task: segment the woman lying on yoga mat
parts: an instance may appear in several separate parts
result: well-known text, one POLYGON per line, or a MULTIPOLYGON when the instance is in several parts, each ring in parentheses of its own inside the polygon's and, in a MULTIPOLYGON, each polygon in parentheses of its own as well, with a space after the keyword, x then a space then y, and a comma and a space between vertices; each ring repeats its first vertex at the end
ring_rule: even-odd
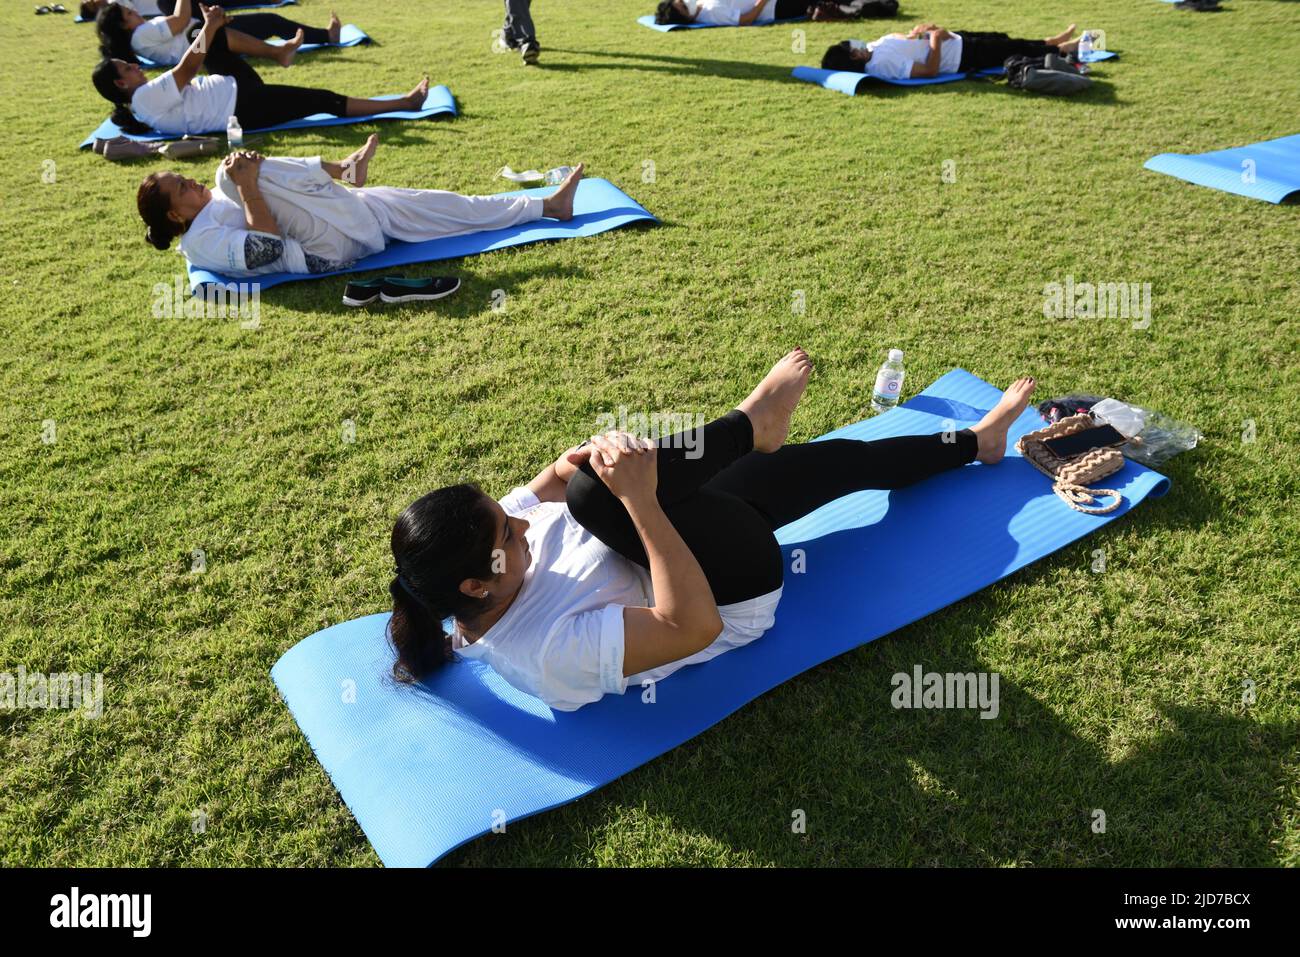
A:
POLYGON ((393 675, 403 681, 419 681, 451 658, 453 652, 488 662, 507 682, 565 712, 756 640, 773 625, 783 583, 783 557, 773 531, 841 496, 863 489, 898 489, 974 461, 996 464, 1004 455, 1009 427, 1025 408, 1035 385, 1033 378, 1019 378, 977 426, 957 432, 862 441, 841 439, 786 445, 790 418, 805 388, 813 363, 797 348, 779 361, 739 407, 695 431, 663 438, 656 444, 618 432, 599 436, 563 454, 528 484, 496 502, 470 483, 445 487, 421 497, 400 515, 390 536, 395 565, 389 635, 397 654, 393 675), (450 635, 442 629, 448 618, 455 620, 450 635))
POLYGON ((822 69, 865 73, 884 80, 931 77, 941 74, 964 73, 999 67, 1011 56, 1042 56, 1048 53, 1069 54, 1077 50, 1078 40, 1072 38, 1076 27, 1073 23, 1059 35, 1041 40, 1015 39, 1001 33, 952 32, 931 24, 918 24, 908 34, 890 33, 875 41, 845 40, 827 50, 822 61, 822 69))
MULTIPOLYGON (((116 3, 129 8, 145 17, 166 16, 174 11, 176 0, 83 0, 79 7, 79 14, 85 20, 94 20, 99 11, 112 3, 116 3)), ((240 5, 236 3, 226 3, 226 7, 234 7, 240 5)))
POLYGON ((421 109, 428 92, 427 77, 404 98, 384 100, 351 98, 325 89, 266 84, 251 66, 229 49, 222 26, 226 17, 221 7, 205 7, 203 27, 176 67, 150 81, 140 65, 121 59, 103 59, 91 75, 97 91, 116 106, 112 120, 127 133, 146 133, 152 128, 173 136, 223 131, 231 114, 237 115, 244 130, 256 130, 319 113, 351 117, 421 109), (198 77, 199 68, 206 67, 209 77, 198 77))
POLYGON ((893 17, 898 11, 897 0, 785 0, 662 0, 657 7, 654 20, 658 24, 709 24, 719 26, 743 26, 792 19, 837 20, 893 17))
MULTIPOLYGON (((147 19, 133 9, 116 3, 106 5, 95 18, 104 56, 135 62, 139 56, 163 66, 173 66, 179 63, 200 25, 191 15, 191 0, 178 0, 172 14, 147 19)), ((234 18, 226 15, 220 31, 230 52, 274 60, 286 67, 290 65, 302 43, 338 43, 342 24, 333 13, 328 28, 309 27, 272 13, 251 13, 234 18), (281 47, 264 42, 273 36, 288 40, 281 47)))
MULTIPOLYGON (((86 20, 93 20, 99 11, 111 3, 116 3, 131 8, 146 18, 169 15, 173 12, 178 0, 83 0, 79 8, 80 16, 86 20)), ((222 5, 228 9, 266 4, 266 0, 230 0, 222 5)))
POLYGON ((347 189, 335 179, 363 188, 379 138, 372 134, 363 147, 339 163, 318 159, 265 159, 251 150, 231 154, 217 168, 216 191, 174 172, 152 173, 142 182, 137 195, 138 211, 147 225, 146 240, 162 251, 179 235, 181 251, 194 266, 238 278, 276 272, 317 273, 345 270, 360 258, 382 251, 391 239, 413 242, 507 227, 541 218, 572 219, 573 198, 584 168, 580 163, 551 196, 543 198, 524 196, 464 196, 446 191, 381 187, 347 189))

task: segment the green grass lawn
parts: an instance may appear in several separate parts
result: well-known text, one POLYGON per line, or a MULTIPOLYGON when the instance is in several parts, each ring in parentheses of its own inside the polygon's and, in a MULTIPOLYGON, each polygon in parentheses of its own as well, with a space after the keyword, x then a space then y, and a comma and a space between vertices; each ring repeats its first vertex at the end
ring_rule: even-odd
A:
MULTIPOLYGON (((339 13, 377 38, 373 47, 313 54, 269 78, 361 95, 406 91, 423 71, 454 89, 462 114, 453 121, 348 126, 264 137, 263 153, 341 158, 377 129, 383 139, 371 182, 487 193, 507 188, 495 170, 584 161, 660 216, 662 224, 410 270, 461 274, 461 294, 432 308, 346 309, 337 278, 268 289, 257 330, 230 319, 155 319, 153 287, 182 273, 182 259, 146 246, 133 195, 145 171, 170 166, 210 182, 214 160, 112 164, 75 146, 109 111, 90 85, 94 29, 12 4, 1 14, 0 252, 5 346, 0 352, 0 670, 103 672, 106 702, 101 720, 56 711, 0 710, 0 863, 8 865, 378 865, 267 674, 290 645, 326 625, 386 609, 391 519, 423 491, 466 477, 501 495, 619 408, 723 412, 791 345, 807 347, 818 366, 792 435, 802 441, 865 415, 875 369, 890 346, 906 349, 909 395, 956 366, 999 384, 1031 372, 1045 397, 1079 390, 1119 396, 1196 424, 1205 441, 1167 466, 1172 494, 963 602, 789 681, 690 742, 582 800, 473 842, 446 859, 452 865, 1263 865, 1300 863, 1300 643, 1296 633, 1298 211, 1196 187, 1141 169, 1151 154, 1222 149, 1296 132, 1295 2, 1236 0, 1211 17, 1149 1, 904 0, 906 19, 883 25, 806 24, 806 53, 789 27, 654 33, 633 23, 652 0, 536 0, 543 67, 491 51, 499 0, 447 4, 338 1, 339 13), (1077 99, 1036 98, 982 82, 847 97, 788 79, 838 38, 896 30, 920 19, 1041 38, 1071 22, 1102 29, 1123 58, 1095 70, 1101 86, 1077 99), (1002 717, 890 708, 890 675, 919 663, 928 670, 1000 672, 1002 717), (1076 281, 1151 283, 1152 323, 1044 319, 1044 284, 1076 281), (807 812, 807 833, 791 833, 793 810, 807 812), (1092 833, 1092 810, 1105 810, 1106 833, 1092 833), (206 553, 206 573, 191 573, 193 550, 206 553)), ((283 13, 323 24, 331 6, 307 0, 283 13)))

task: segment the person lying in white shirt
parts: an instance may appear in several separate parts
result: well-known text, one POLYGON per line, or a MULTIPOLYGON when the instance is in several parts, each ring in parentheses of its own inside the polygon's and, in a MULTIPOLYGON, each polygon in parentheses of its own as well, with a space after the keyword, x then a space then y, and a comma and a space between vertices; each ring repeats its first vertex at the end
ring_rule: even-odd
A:
POLYGON ((573 198, 584 169, 580 163, 550 196, 464 196, 446 191, 366 186, 369 164, 379 142, 373 134, 362 148, 338 163, 312 158, 264 158, 252 151, 233 152, 218 167, 215 190, 175 172, 150 173, 137 190, 137 208, 147 227, 146 240, 163 251, 179 236, 180 250, 192 265, 239 279, 272 272, 315 273, 342 271, 363 257, 383 250, 393 240, 416 242, 510 226, 547 217, 563 220, 572 219, 573 198))
POLYGON ((739 406, 711 422, 658 438, 606 432, 570 449, 528 483, 496 502, 471 482, 447 486, 424 495, 401 513, 388 536, 395 567, 388 591, 394 606, 387 633, 395 653, 392 674, 399 682, 421 682, 460 656, 484 661, 508 683, 560 711, 573 711, 607 695, 645 686, 758 639, 773 625, 782 592, 785 561, 774 530, 842 496, 867 488, 901 488, 976 460, 992 466, 1004 456, 1009 425, 1024 411, 1035 384, 1032 378, 1019 379, 976 426, 956 432, 901 436, 872 441, 826 439, 798 445, 785 442, 793 413, 808 382, 813 363, 801 348, 787 353, 739 406))
POLYGON ((1074 23, 1058 35, 1041 40, 1017 39, 1002 33, 951 31, 930 23, 917 24, 908 34, 891 33, 871 42, 847 40, 828 48, 822 60, 822 69, 865 73, 884 80, 933 77, 942 74, 971 73, 1002 66, 1006 59, 1013 56, 1042 56, 1050 52, 1064 56, 1075 52, 1078 46, 1074 23))

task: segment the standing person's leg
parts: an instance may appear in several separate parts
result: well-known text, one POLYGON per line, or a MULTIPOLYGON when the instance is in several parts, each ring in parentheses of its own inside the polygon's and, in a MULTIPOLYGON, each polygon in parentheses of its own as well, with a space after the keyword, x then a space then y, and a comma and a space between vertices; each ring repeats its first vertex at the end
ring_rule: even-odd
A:
POLYGON ((527 42, 536 42, 535 28, 531 16, 530 5, 532 0, 504 0, 505 10, 505 17, 503 29, 503 35, 508 45, 512 48, 520 47, 527 42))
POLYGON ((765 517, 774 530, 846 494, 867 489, 898 489, 976 460, 993 465, 1004 456, 1009 427, 1025 409, 1036 382, 1028 377, 1017 380, 976 426, 951 433, 894 437, 874 441, 832 440, 784 446, 772 455, 747 455, 709 482, 707 488, 741 497, 765 517))

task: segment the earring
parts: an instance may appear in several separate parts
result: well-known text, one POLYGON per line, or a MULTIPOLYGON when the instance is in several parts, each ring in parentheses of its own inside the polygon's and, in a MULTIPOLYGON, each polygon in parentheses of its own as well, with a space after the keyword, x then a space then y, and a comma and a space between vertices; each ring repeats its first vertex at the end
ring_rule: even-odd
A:
POLYGON ((480 597, 484 598, 488 597, 489 593, 490 592, 486 590, 484 591, 483 591, 480 597))

